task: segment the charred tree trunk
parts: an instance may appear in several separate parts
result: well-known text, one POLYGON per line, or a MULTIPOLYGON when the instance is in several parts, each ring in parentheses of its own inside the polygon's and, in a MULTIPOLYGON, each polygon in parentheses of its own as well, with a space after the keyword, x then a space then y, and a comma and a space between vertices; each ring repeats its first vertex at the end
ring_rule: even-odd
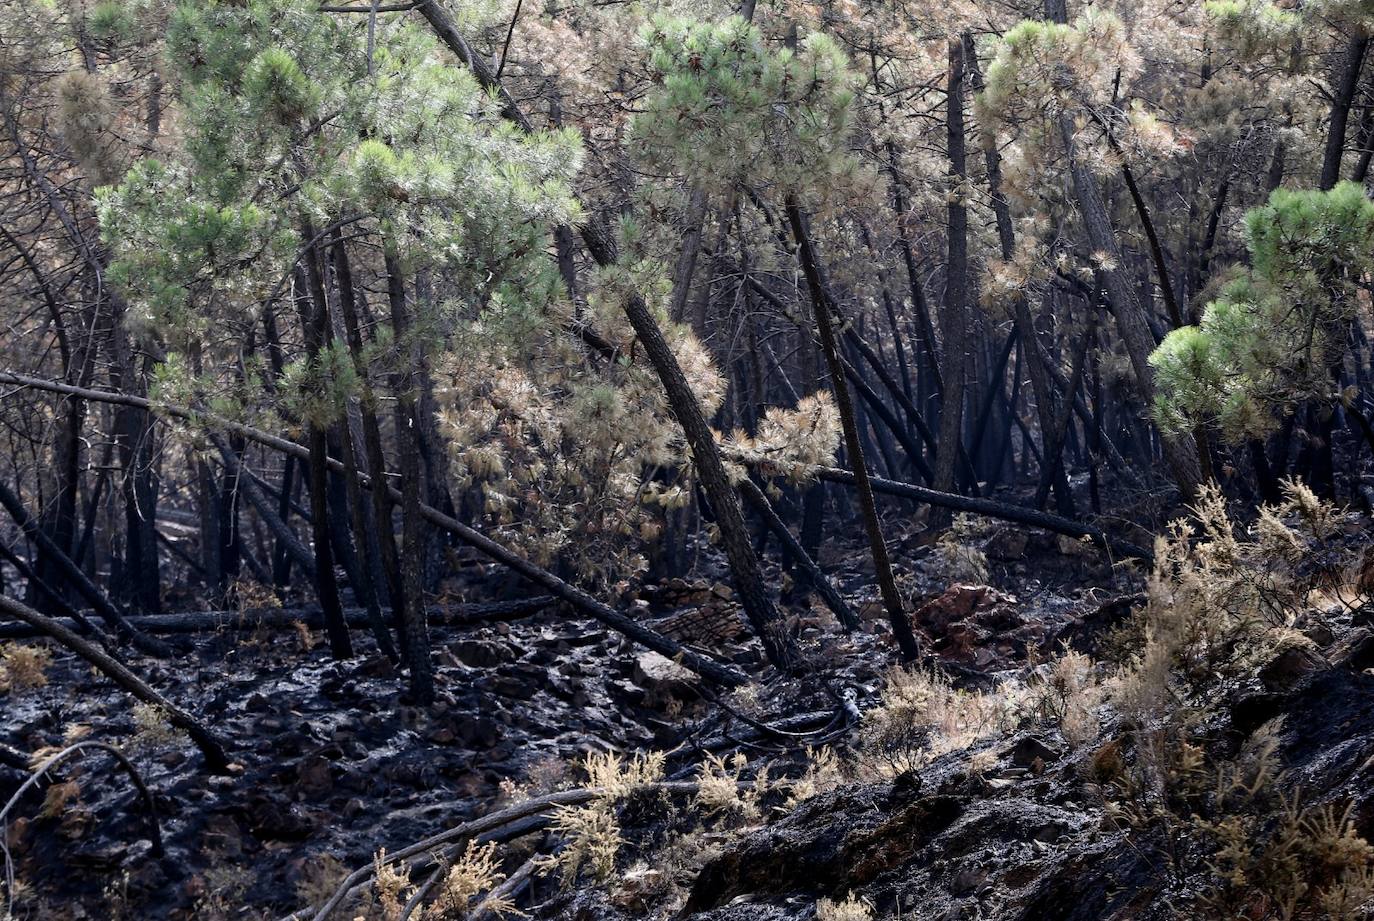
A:
MULTIPOLYGON (((152 413, 134 407, 118 407, 114 414, 114 432, 122 475, 120 479, 120 496, 123 506, 125 530, 123 577, 116 589, 116 595, 143 612, 155 614, 161 611, 160 561, 157 546, 156 523, 158 486, 156 477, 155 452, 156 436, 152 413)), ((146 392, 146 376, 135 374, 131 359, 119 361, 115 385, 119 389, 127 388, 140 395, 146 392)))
MULTIPOLYGON (((953 492, 956 460, 962 443, 968 350, 968 323, 966 299, 969 288, 968 255, 968 220, 963 198, 967 191, 967 171, 963 97, 965 76, 963 42, 957 39, 949 41, 946 102, 947 142, 951 186, 947 208, 948 255, 944 307, 941 316, 943 358, 942 375, 944 385, 933 484, 933 488, 943 492, 953 492)), ((949 516, 942 511, 931 522, 937 525, 946 522, 949 516)))
MULTIPOLYGON (((332 655, 337 659, 352 658, 353 650, 347 623, 343 616, 334 567, 335 563, 329 524, 330 518, 328 487, 328 456, 326 422, 318 419, 308 419, 308 446, 310 454, 306 472, 310 503, 312 538, 314 546, 316 591, 325 617, 326 632, 332 655)), ((316 373, 322 375, 321 353, 329 337, 328 306, 316 251, 312 250, 306 254, 305 280, 298 277, 297 282, 308 285, 299 303, 310 312, 301 319, 305 330, 305 344, 308 360, 316 364, 316 373)), ((314 240, 317 236, 307 223, 302 232, 303 240, 314 240)))
POLYGON ((1339 77, 1332 97, 1327 136, 1325 141, 1319 185, 1320 190, 1328 190, 1334 187, 1340 179, 1341 165, 1344 153, 1349 114, 1354 101, 1370 38, 1361 28, 1348 42, 1342 60, 1339 77))
POLYGON ((416 366, 418 347, 410 333, 411 325, 399 256, 388 250, 385 259, 388 282, 388 298, 400 369, 395 376, 396 409, 395 415, 402 498, 402 552, 400 593, 402 599, 405 659, 409 672, 411 693, 418 703, 429 704, 434 700, 434 678, 423 586, 423 565, 425 546, 424 524, 420 514, 421 482, 417 381, 413 370, 416 366))
MULTIPOLYGON (((349 416, 346 412, 341 423, 342 435, 340 442, 347 502, 358 561, 358 581, 355 585, 355 593, 368 614, 368 622, 381 651, 392 661, 398 660, 396 648, 382 614, 377 586, 373 578, 372 533, 358 475, 358 465, 349 416)), ((363 382, 363 401, 371 402, 371 390, 367 383, 367 370, 360 366, 361 338, 357 322, 356 292, 345 245, 337 236, 331 252, 347 343, 359 380, 363 382)))
POLYGON ((860 438, 855 411, 831 317, 831 295, 818 257, 813 246, 806 217, 795 201, 788 200, 787 214, 811 297, 822 353, 829 371, 843 428, 845 449, 848 455, 883 602, 897 642, 904 658, 911 662, 919 658, 920 651, 896 585, 876 508, 860 438))

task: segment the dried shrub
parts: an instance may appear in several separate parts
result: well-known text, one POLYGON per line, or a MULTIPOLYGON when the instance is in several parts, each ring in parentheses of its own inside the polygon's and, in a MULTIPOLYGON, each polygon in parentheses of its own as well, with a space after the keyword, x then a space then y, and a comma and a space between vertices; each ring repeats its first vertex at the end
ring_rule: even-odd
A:
POLYGON ((147 750, 154 750, 166 747, 179 739, 182 734, 172 724, 165 709, 157 705, 139 702, 133 705, 132 713, 136 732, 129 742, 131 748, 147 750))
POLYGON ((828 745, 817 749, 807 748, 807 763, 805 771, 801 777, 787 783, 788 798, 785 805, 789 810, 810 798, 835 789, 843 782, 845 775, 841 761, 833 748, 828 745))
POLYGON ((728 759, 709 753, 698 769, 698 791, 693 801, 693 805, 709 817, 735 818, 751 823, 762 819, 761 800, 769 786, 767 765, 756 770, 753 784, 746 784, 744 775, 748 767, 747 757, 737 752, 728 759))
POLYGON ((384 847, 374 855, 374 877, 372 893, 381 921, 398 921, 403 911, 406 902, 413 890, 410 880, 410 867, 403 863, 388 863, 384 847))
POLYGON ((562 841, 562 847, 545 866, 559 870, 565 888, 571 888, 585 868, 597 883, 604 883, 615 871, 615 863, 623 840, 613 801, 600 799, 587 806, 577 807, 560 807, 555 811, 552 828, 562 841))
POLYGON ((515 906, 505 898, 496 897, 478 901, 480 896, 491 891, 505 879, 505 874, 500 871, 500 863, 496 856, 497 843, 493 842, 482 845, 470 840, 462 856, 447 869, 437 897, 426 917, 433 915, 436 921, 464 921, 478 904, 497 914, 512 913, 515 906))
POLYGON ((1062 654, 1042 669, 1040 674, 1029 683, 1028 694, 1030 704, 1035 712, 1053 721, 1059 728, 1065 740, 1075 747, 1082 746, 1096 739, 1100 732, 1102 723, 1098 710, 1103 701, 1104 693, 1095 665, 1087 656, 1074 650, 1066 649, 1062 654))
POLYGON ((1113 683, 1111 698, 1122 712, 1143 725, 1197 702, 1220 677, 1251 675, 1286 649, 1311 644, 1292 628, 1299 615, 1308 609, 1312 593, 1342 581, 1342 574, 1355 566, 1354 553, 1335 541, 1339 527, 1339 513, 1297 481, 1285 481, 1283 502, 1262 509, 1255 525, 1246 532, 1234 518, 1218 488, 1206 487, 1193 509, 1195 520, 1177 519, 1156 542, 1156 562, 1147 584, 1147 604, 1116 640, 1138 637, 1138 645, 1113 683))
POLYGON ((348 868, 333 854, 323 853, 303 861, 300 876, 295 886, 295 893, 298 902, 305 905, 321 905, 332 897, 349 873, 348 868))
POLYGON ((972 515, 962 513, 955 516, 951 526, 940 536, 935 549, 936 557, 939 562, 940 570, 951 583, 960 582, 985 583, 989 577, 988 559, 983 551, 974 543, 983 536, 984 524, 972 515))
POLYGON ((861 775, 888 777, 919 768, 947 752, 966 749, 977 742, 1005 732, 1016 722, 1024 707, 1024 690, 1010 682, 989 693, 975 693, 954 688, 945 675, 933 670, 909 670, 898 668, 888 671, 879 705, 864 715, 855 763, 861 775))
POLYGON ((873 921, 874 916, 869 906, 851 894, 842 902, 837 902, 824 898, 818 901, 816 908, 816 921, 873 921))
POLYGON ((562 848, 544 864, 545 870, 558 869, 565 887, 571 888, 585 869, 600 884, 612 875, 623 840, 616 810, 617 803, 646 785, 658 782, 662 778, 666 756, 658 752, 633 755, 628 761, 616 753, 589 753, 583 763, 588 787, 599 791, 597 798, 584 806, 560 806, 554 811, 553 830, 562 840, 562 848))
POLYGON ((47 671, 52 661, 52 653, 43 647, 11 643, 0 645, 0 692, 10 692, 41 688, 48 684, 47 671))

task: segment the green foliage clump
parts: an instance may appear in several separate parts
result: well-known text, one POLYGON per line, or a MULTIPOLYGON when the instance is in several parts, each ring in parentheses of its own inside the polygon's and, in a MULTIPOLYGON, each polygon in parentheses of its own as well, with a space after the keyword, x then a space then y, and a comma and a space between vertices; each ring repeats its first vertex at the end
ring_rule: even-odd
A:
POLYGON ((1199 325, 1171 331, 1152 356, 1158 391, 1154 415, 1167 431, 1182 432, 1200 424, 1215 424, 1228 439, 1261 436, 1271 429, 1277 417, 1299 402, 1310 401, 1330 403, 1338 394, 1329 369, 1343 357, 1347 330, 1357 304, 1356 293, 1360 276, 1374 266, 1374 207, 1358 184, 1346 182, 1329 191, 1275 190, 1266 206, 1251 210, 1244 221, 1252 268, 1225 286, 1219 298, 1207 306, 1199 325))
POLYGON ((106 239, 113 242, 118 257, 109 270, 109 279, 131 295, 131 319, 158 335, 173 351, 192 349, 207 337, 212 326, 228 319, 242 319, 267 292, 268 272, 276 268, 279 278, 292 249, 293 237, 288 231, 272 225, 269 214, 252 202, 218 204, 194 194, 195 186, 186 168, 147 159, 131 169, 117 188, 104 188, 97 192, 97 209, 106 239))
POLYGON ((134 37, 137 26, 137 19, 130 5, 116 0, 108 0, 93 5, 87 15, 87 27, 91 35, 98 40, 112 42, 120 42, 134 37))
POLYGON ((284 125, 291 125, 310 114, 314 109, 318 91, 289 52, 276 47, 265 50, 253 59, 244 74, 244 95, 252 106, 269 118, 284 125))
POLYGON ((985 88, 978 100, 980 113, 994 121, 1009 121, 1036 112, 1075 110, 1111 101, 1118 85, 1132 78, 1140 70, 1140 59, 1127 37, 1125 25, 1115 14, 1097 7, 1088 7, 1070 25, 1028 19, 1011 28, 997 45, 995 56, 987 71, 985 88))
MULTIPOLYGON (((110 277, 124 290, 134 317, 170 351, 196 355, 196 374, 237 378, 238 347, 265 309, 290 311, 304 262, 329 244, 331 227, 389 253, 408 275, 424 271, 449 298, 423 303, 414 323, 417 338, 456 315, 484 314, 490 323, 508 309, 521 318, 561 296, 561 284, 546 251, 550 226, 580 219, 570 186, 582 158, 573 132, 522 134, 503 122, 497 105, 466 70, 445 62, 431 33, 417 25, 394 17, 378 24, 374 44, 345 17, 321 15, 313 2, 247 2, 181 3, 169 13, 164 52, 179 95, 179 146, 136 165, 119 184, 98 193, 98 213, 113 259, 110 277)), ((311 419, 331 414, 319 399, 338 401, 350 389, 340 375, 350 362, 342 358, 297 369, 299 379, 320 377, 304 410, 311 419)))
POLYGON ((1288 51, 1298 37, 1302 26, 1301 16, 1293 11, 1281 8, 1268 0, 1209 0, 1203 7, 1223 39, 1234 46, 1246 57, 1256 57, 1262 54, 1288 51))
POLYGON ((855 173, 857 162, 849 148, 858 84, 845 56, 830 38, 818 33, 807 36, 796 49, 768 47, 758 29, 736 15, 720 22, 702 22, 687 18, 657 17, 644 31, 652 75, 657 85, 634 122, 633 137, 651 167, 684 174, 706 188, 727 188, 741 181, 774 182, 795 193, 818 191, 855 173))

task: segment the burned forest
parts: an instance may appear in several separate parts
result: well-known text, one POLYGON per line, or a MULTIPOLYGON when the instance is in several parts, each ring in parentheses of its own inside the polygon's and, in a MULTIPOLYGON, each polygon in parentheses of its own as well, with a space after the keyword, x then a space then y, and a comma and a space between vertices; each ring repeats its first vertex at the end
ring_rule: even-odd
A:
POLYGON ((0 0, 0 921, 1374 921, 1374 4, 1365 0, 634 0, 0 0))

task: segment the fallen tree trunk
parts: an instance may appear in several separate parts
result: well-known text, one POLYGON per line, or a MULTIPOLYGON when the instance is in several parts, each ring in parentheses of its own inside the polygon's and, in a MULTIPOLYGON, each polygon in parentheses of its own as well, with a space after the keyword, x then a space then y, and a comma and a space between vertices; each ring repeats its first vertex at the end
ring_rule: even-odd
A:
POLYGON ((72 621, 72 629, 94 636, 107 651, 111 650, 107 636, 51 586, 44 582, 24 559, 0 542, 0 558, 8 561, 24 579, 41 590, 61 612, 64 617, 72 621))
MULTIPOLYGON (((719 684, 733 687, 748 683, 743 674, 701 654, 688 649, 610 607, 460 522, 427 505, 421 505, 421 513, 425 519, 448 531, 494 560, 503 564, 588 615, 646 647, 678 662, 690 670, 719 684)), ((399 491, 391 487, 390 492, 399 500, 399 491)))
MULTIPOLYGON (((649 649, 676 660, 686 668, 718 684, 734 687, 746 683, 747 679, 741 672, 686 648, 603 603, 466 525, 427 505, 420 505, 420 512, 424 518, 495 561, 513 570, 571 605, 577 610, 603 623, 649 649)), ((147 409, 170 416, 217 427, 301 460, 309 462, 309 449, 287 439, 211 414, 166 404, 156 405, 146 399, 126 394, 80 387, 0 370, 0 382, 82 397, 86 399, 147 409)), ((330 468, 341 472, 344 466, 338 459, 327 458, 330 468)), ((387 487, 389 495, 399 503, 402 494, 395 487, 387 487)), ((372 478, 359 474, 360 485, 372 489, 372 478)))
MULTIPOLYGON (((318 607, 253 609, 241 612, 228 611, 187 612, 129 618, 133 626, 150 634, 188 634, 221 631, 251 631, 259 629, 284 629, 299 622, 312 629, 323 629, 323 612, 318 607)), ((524 599, 432 609, 430 622, 438 625, 453 626, 514 619, 531 615, 556 603, 555 597, 545 595, 524 599)), ((42 631, 24 623, 0 623, 0 640, 24 639, 44 635, 42 631)), ((365 608, 347 608, 344 613, 350 627, 367 627, 371 621, 365 608)), ((66 617, 53 620, 71 629, 76 627, 66 617)))
POLYGON ((0 503, 7 509, 17 526, 54 564, 59 572, 86 601, 115 634, 117 639, 153 656, 166 658, 171 655, 172 650, 163 643, 141 634, 131 626, 124 615, 57 544, 49 537, 28 513, 17 494, 6 484, 0 481, 0 503))
POLYGON ((0 741, 0 764, 27 773, 30 769, 30 757, 23 752, 0 741))
POLYGON ((780 518, 765 494, 752 480, 744 478, 736 486, 746 500, 758 511, 765 524, 780 540, 788 552, 806 574, 814 588, 847 631, 856 630, 859 625, 858 618, 823 572, 780 518))
MULTIPOLYGON (((1131 542, 1112 537, 1099 528, 1046 512, 985 498, 976 498, 947 493, 912 484, 871 477, 873 491, 926 503, 930 505, 1031 526, 1079 539, 1087 539, 1099 547, 1119 557, 1139 559, 1148 562, 1154 560, 1152 552, 1131 542)), ((816 467, 809 471, 820 479, 852 486, 854 482, 854 473, 840 468, 816 467)))
MULTIPOLYGON (((553 793, 528 800, 468 821, 399 849, 386 851, 384 866, 406 863, 411 871, 435 863, 436 856, 442 856, 442 848, 456 846, 472 840, 496 840, 492 833, 516 825, 527 834, 551 822, 553 812, 559 808, 580 806, 606 795, 606 791, 599 788, 578 788, 553 793), (526 823, 522 820, 542 816, 541 821, 526 823)), ((363 891, 375 877, 379 862, 373 861, 348 875, 338 886, 332 896, 317 910, 312 905, 283 917, 280 921, 327 921, 346 899, 363 891)), ((699 791, 699 784, 693 781, 661 781, 642 785, 638 791, 668 795, 692 795, 699 791)))
POLYGON ((192 716, 162 695, 123 665, 64 625, 7 596, 0 595, 0 612, 28 624, 88 661, 116 684, 137 699, 160 709, 171 724, 185 732, 204 755, 207 767, 214 773, 229 774, 228 762, 223 746, 214 735, 192 716))

